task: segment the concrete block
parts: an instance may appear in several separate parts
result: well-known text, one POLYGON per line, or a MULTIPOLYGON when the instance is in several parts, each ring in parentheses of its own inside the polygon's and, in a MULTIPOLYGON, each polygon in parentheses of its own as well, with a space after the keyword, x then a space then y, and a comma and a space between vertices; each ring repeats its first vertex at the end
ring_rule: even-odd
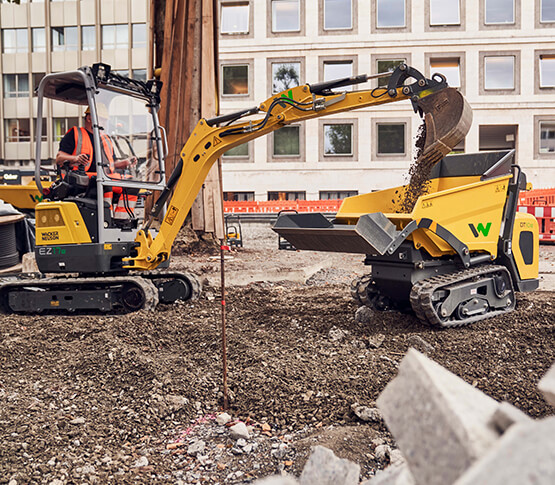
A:
POLYGON ((511 425, 518 423, 528 423, 532 421, 530 417, 514 406, 507 402, 502 402, 495 411, 490 422, 500 433, 504 433, 511 425))
POLYGON ((466 473, 456 481, 455 485, 553 485, 555 481, 555 417, 550 417, 542 420, 514 425, 499 439, 484 457, 472 465, 466 473))
POLYGON ((390 466, 384 470, 378 471, 374 477, 367 481, 362 482, 360 485, 415 485, 414 479, 406 465, 402 465, 400 466, 390 466))
POLYGON ((348 460, 339 458, 330 450, 322 446, 315 446, 302 472, 300 479, 300 485, 359 485, 360 466, 348 460))
POLYGON ((540 380, 538 384, 538 388, 542 393, 545 399, 551 406, 555 407, 555 364, 553 364, 545 376, 540 380))
POLYGON ((414 349, 410 349, 400 364, 398 376, 388 384, 377 400, 378 405, 390 430, 393 434, 415 480, 418 485, 451 485, 478 458, 484 454, 501 435, 489 422, 497 407, 498 403, 414 349))

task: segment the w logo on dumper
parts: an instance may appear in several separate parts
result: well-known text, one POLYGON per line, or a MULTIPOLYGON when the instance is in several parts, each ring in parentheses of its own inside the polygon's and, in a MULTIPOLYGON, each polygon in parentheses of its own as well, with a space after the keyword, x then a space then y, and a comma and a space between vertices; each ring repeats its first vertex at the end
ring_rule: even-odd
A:
POLYGON ((487 237, 489 233, 492 224, 493 223, 489 222, 484 226, 482 223, 478 223, 477 227, 473 225, 475 224, 470 223, 469 226, 474 236, 474 237, 478 238, 480 233, 485 237, 487 237))

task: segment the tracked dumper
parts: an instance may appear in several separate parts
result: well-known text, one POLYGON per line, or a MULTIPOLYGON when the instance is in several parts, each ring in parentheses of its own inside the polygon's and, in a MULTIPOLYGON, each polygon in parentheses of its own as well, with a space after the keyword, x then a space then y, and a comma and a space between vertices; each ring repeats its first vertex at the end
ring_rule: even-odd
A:
POLYGON ((439 327, 456 327, 512 311, 516 301, 515 291, 531 291, 538 288, 538 262, 539 244, 537 220, 531 215, 517 212, 518 192, 526 187, 526 178, 518 166, 513 164, 515 150, 447 156, 433 166, 425 193, 418 197, 411 212, 401 211, 408 186, 387 189, 345 199, 334 219, 330 221, 321 214, 283 214, 272 229, 298 249, 365 254, 364 264, 371 266, 371 272, 353 282, 351 292, 358 303, 379 310, 412 310, 421 321, 439 327))

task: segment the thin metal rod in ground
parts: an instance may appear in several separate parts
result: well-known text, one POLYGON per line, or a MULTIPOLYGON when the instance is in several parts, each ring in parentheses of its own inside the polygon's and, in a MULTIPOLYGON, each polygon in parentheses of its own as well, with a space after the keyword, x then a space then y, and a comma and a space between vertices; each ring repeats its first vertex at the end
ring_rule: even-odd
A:
POLYGON ((224 244, 224 240, 220 239, 221 283, 221 328, 222 350, 223 380, 223 410, 226 411, 229 407, 227 381, 227 353, 226 330, 226 312, 225 293, 226 295, 225 286, 225 264, 224 251, 228 249, 224 244))

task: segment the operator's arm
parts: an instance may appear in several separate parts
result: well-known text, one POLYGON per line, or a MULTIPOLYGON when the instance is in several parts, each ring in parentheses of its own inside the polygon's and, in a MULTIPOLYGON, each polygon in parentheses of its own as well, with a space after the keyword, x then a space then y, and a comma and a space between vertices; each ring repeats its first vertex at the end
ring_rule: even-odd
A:
POLYGON ((61 166, 68 161, 70 166, 77 166, 81 164, 86 165, 88 159, 87 155, 81 154, 71 155, 75 149, 74 129, 70 129, 64 136, 60 141, 59 150, 57 154, 55 160, 57 165, 61 166))

